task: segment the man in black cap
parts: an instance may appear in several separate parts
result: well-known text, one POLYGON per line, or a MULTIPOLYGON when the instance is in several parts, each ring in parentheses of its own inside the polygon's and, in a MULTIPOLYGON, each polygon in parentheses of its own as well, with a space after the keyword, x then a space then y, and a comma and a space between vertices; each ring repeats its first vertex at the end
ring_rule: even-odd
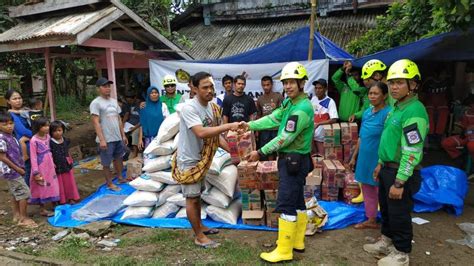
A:
POLYGON ((122 170, 123 166, 122 157, 124 153, 124 147, 129 143, 123 129, 123 125, 120 117, 121 109, 116 99, 111 98, 111 85, 114 82, 102 77, 97 80, 96 85, 98 89, 99 96, 92 101, 90 105, 90 111, 92 120, 97 136, 96 141, 99 145, 99 149, 101 162, 107 187, 112 190, 117 191, 121 190, 112 181, 113 177, 110 169, 110 165, 113 161, 115 170, 117 171, 119 183, 123 183, 127 181, 122 174, 122 170))
POLYGON ((314 126, 315 130, 314 135, 314 141, 318 155, 324 155, 324 133, 322 125, 336 123, 338 119, 338 114, 336 105, 334 100, 327 96, 327 81, 324 79, 320 79, 313 81, 313 83, 315 94, 311 100, 314 110, 314 126))

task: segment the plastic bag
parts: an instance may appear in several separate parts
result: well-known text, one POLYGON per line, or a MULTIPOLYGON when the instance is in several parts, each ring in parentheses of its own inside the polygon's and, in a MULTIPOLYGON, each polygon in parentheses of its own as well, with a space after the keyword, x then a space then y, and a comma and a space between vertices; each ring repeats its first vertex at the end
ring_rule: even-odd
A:
POLYGON ((152 218, 167 218, 171 217, 176 213, 178 212, 180 208, 178 205, 168 202, 166 202, 166 203, 157 208, 154 212, 152 218))
POLYGON ((162 156, 155 158, 147 160, 145 160, 145 165, 144 163, 143 171, 148 172, 155 172, 171 168, 171 155, 165 155, 167 156, 162 156))
POLYGON ((153 192, 141 191, 135 191, 126 198, 123 202, 123 204, 129 206, 142 207, 155 206, 158 200, 158 194, 153 192))
POLYGON ((129 181, 129 185, 138 190, 143 191, 154 192, 158 192, 162 190, 166 186, 163 183, 151 180, 149 176, 145 175, 143 175, 139 177, 130 182, 129 181))
POLYGON ((149 218, 151 215, 153 211, 154 207, 139 207, 129 206, 125 211, 121 218, 122 220, 125 219, 132 219, 149 218))
POLYGON ((92 200, 79 209, 72 213, 71 217, 76 220, 90 222, 99 220, 113 216, 126 206, 122 203, 127 197, 127 195, 104 195, 104 196, 96 198, 92 200))
POLYGON ((447 207, 448 212, 458 215, 462 215, 464 204, 464 199, 468 191, 468 186, 467 177, 464 171, 453 167, 439 165, 435 165, 421 169, 421 175, 423 178, 420 189, 414 196, 415 203, 414 212, 433 212, 445 207, 447 207))
POLYGON ((186 199, 183 195, 182 193, 178 193, 166 199, 168 200, 165 201, 172 203, 173 203, 181 207, 186 207, 186 199))
POLYGON ((207 176, 207 181, 225 194, 230 197, 233 197, 238 177, 237 167, 233 165, 230 165, 223 168, 220 175, 216 176, 211 174, 207 176))
POLYGON ((228 207, 232 199, 228 196, 215 187, 213 187, 209 192, 208 194, 202 194, 201 196, 202 200, 209 204, 217 207, 226 208, 228 207))
POLYGON ((448 242, 463 245, 465 245, 471 248, 472 249, 474 249, 474 223, 460 223, 462 224, 458 224, 459 228, 467 234, 465 238, 463 239, 458 240, 454 240, 450 239, 446 240, 448 242))
POLYGON ((166 118, 162 123, 160 127, 157 135, 155 139, 156 139, 158 143, 163 143, 171 139, 178 133, 179 129, 180 119, 178 115, 179 114, 175 112, 166 118))
POLYGON ((157 171, 159 172, 147 173, 146 173, 150 178, 152 180, 166 184, 171 185, 176 185, 177 183, 172 177, 172 173, 169 171, 157 171))
POLYGON ((218 176, 219 175, 220 175, 224 167, 231 164, 232 162, 230 154, 226 151, 220 148, 218 148, 213 158, 210 169, 208 171, 209 174, 218 176))
POLYGON ((236 200, 231 203, 229 207, 225 209, 211 205, 206 208, 206 212, 209 217, 215 221, 220 222, 222 222, 230 224, 237 224, 238 218, 240 217, 242 209, 242 203, 238 200, 236 200))
POLYGON ((168 198, 181 192, 181 185, 169 185, 165 187, 165 189, 160 192, 158 198, 157 206, 160 206, 164 204, 168 198))

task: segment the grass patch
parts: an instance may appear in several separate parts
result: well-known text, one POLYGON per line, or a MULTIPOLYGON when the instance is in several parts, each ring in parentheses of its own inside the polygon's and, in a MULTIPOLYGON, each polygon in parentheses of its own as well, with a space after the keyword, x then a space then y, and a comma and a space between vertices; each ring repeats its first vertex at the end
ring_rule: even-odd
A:
POLYGON ((121 239, 121 243, 120 241, 119 246, 120 247, 138 246, 145 244, 158 244, 169 245, 175 243, 180 243, 179 239, 182 235, 178 232, 173 230, 164 230, 156 229, 150 234, 145 236, 121 239))
POLYGON ((89 106, 81 104, 81 102, 73 96, 59 96, 55 98, 56 104, 57 118, 67 121, 85 121, 89 120, 89 115, 88 110, 89 106))
POLYGON ((36 251, 32 246, 20 246, 14 251, 17 252, 29 255, 38 256, 40 255, 40 253, 37 249, 36 251))
POLYGON ((57 258, 59 259, 66 260, 83 263, 87 261, 88 256, 86 250, 92 247, 92 244, 86 240, 78 238, 73 237, 65 240, 55 249, 50 252, 49 257, 57 258))

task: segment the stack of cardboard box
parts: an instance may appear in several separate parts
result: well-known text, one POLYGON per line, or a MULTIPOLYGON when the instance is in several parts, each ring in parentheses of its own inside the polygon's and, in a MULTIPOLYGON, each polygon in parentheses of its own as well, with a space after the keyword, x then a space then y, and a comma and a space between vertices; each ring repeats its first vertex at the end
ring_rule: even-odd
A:
POLYGON ((268 227, 277 228, 278 226, 278 219, 280 215, 279 213, 274 213, 276 207, 277 201, 278 190, 263 190, 266 213, 266 224, 268 227))
POLYGON ((274 189, 278 189, 279 178, 277 161, 262 161, 258 163, 256 173, 257 171, 259 182, 258 181, 259 186, 259 189, 264 190, 274 189))
POLYGON ((341 145, 341 129, 340 125, 336 123, 337 124, 323 125, 324 133, 325 137, 324 138, 324 151, 325 149, 324 155, 325 159, 332 160, 342 160, 343 158, 343 148, 341 145))
POLYGON ((257 168, 258 162, 251 162, 243 161, 239 163, 237 167, 238 171, 238 177, 239 187, 243 189, 259 189, 260 186, 257 174, 257 168))
POLYGON ((345 180, 345 185, 343 190, 343 194, 344 200, 346 203, 350 204, 352 203, 352 199, 356 197, 360 194, 360 188, 358 183, 355 179, 354 173, 348 172, 350 173, 346 173, 345 180))
POLYGON ((336 173, 337 169, 336 167, 331 160, 324 160, 323 163, 323 176, 322 189, 321 187, 322 194, 321 199, 327 201, 338 201, 339 189, 336 182, 336 173))
POLYGON ((305 199, 309 199, 313 197, 313 196, 317 198, 317 199, 321 199, 321 194, 322 174, 322 168, 316 168, 311 172, 310 172, 306 178, 306 184, 304 187, 304 193, 305 199))

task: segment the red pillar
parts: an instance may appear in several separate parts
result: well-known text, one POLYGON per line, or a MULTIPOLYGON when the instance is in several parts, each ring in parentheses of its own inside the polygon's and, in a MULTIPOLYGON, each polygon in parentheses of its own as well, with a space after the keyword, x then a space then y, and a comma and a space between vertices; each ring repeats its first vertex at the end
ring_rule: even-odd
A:
POLYGON ((111 97, 117 99, 116 79, 115 76, 115 68, 114 53, 112 49, 110 48, 106 48, 106 59, 107 63, 108 79, 113 82, 115 83, 111 85, 112 92, 111 93, 111 97))
POLYGON ((54 121, 56 118, 56 114, 55 103, 53 85, 52 72, 51 65, 50 52, 49 48, 45 48, 44 54, 45 60, 46 77, 47 85, 47 92, 49 105, 50 109, 51 121, 54 121))

